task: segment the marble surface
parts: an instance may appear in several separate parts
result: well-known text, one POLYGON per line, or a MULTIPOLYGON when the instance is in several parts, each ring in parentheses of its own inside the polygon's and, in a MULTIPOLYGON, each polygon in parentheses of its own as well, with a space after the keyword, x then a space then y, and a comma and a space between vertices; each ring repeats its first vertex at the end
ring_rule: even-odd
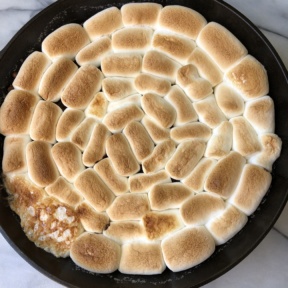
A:
MULTIPOLYGON (((266 288, 274 287, 278 288, 287 287, 288 279, 288 206, 287 205, 278 221, 268 235, 252 253, 238 265, 226 274, 205 286, 207 288, 225 288, 231 287, 236 288, 240 287, 251 288, 257 287, 266 288)), ((235 7, 259 27, 275 47, 286 66, 288 68, 288 0, 257 0, 257 2, 252 0, 227 0, 226 2, 235 7)), ((35 287, 40 288, 45 287, 54 288, 63 287, 40 273, 28 264, 14 251, 0 234, 0 288, 16 287, 18 288, 35 287)), ((0 0, 0 51, 4 47, 15 33, 31 18, 55 0, 31 0, 27 1, 19 0, 0 0)))

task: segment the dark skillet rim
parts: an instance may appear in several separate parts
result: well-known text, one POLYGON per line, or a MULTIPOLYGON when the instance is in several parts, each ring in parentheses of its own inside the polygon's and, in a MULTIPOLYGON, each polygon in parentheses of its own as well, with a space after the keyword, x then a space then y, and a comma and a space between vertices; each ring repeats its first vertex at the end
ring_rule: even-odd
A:
MULTIPOLYGON (((257 227, 258 230, 254 239, 248 238, 249 248, 243 248, 242 252, 237 254, 236 258, 234 254, 234 260, 227 259, 227 264, 219 264, 219 269, 211 275, 198 283, 192 287, 197 287, 208 283, 222 275, 234 267, 253 251, 269 232, 280 215, 285 205, 288 198, 288 178, 286 173, 277 173, 273 175, 272 189, 275 187, 282 187, 282 193, 276 200, 277 204, 273 211, 271 218, 265 215, 267 219, 261 220, 265 222, 265 229, 257 227), (285 185, 285 189, 281 186, 285 185)), ((48 272, 45 268, 41 266, 30 256, 28 252, 23 250, 19 244, 22 241, 26 242, 30 240, 23 239, 23 234, 19 231, 18 236, 23 240, 15 241, 9 234, 8 230, 2 226, 0 217, 0 232, 17 253, 36 269, 53 280, 66 286, 73 287, 81 287, 86 285, 84 284, 75 286, 66 279, 62 279, 61 276, 48 272)), ((220 5, 229 10, 249 26, 253 33, 266 45, 281 71, 285 80, 288 93, 288 73, 282 61, 274 48, 260 30, 254 24, 238 11, 230 5, 221 0, 211 0, 210 2, 220 5)), ((64 3, 70 3, 66 0, 59 0, 44 9, 23 26, 14 36, 0 53, 0 61, 4 58, 6 53, 15 46, 15 41, 31 26, 45 15, 46 13, 54 8, 59 7, 64 3)), ((243 230, 225 244, 219 247, 214 255, 204 262, 209 264, 219 253, 221 254, 231 243, 235 242, 235 238, 245 238, 245 231, 251 230, 250 226, 254 228, 255 224, 254 218, 260 213, 262 208, 267 206, 267 197, 270 201, 270 189, 259 207, 253 215, 249 217, 249 221, 243 230)), ((188 272, 170 273, 174 279, 172 279, 172 283, 167 282, 167 287, 176 287, 178 283, 183 287, 191 287, 188 282, 183 285, 183 281, 176 279, 178 275, 183 275, 189 279, 194 270, 198 270, 202 263, 196 267, 188 270, 188 272)), ((282 160, 287 153, 288 156, 288 146, 287 148, 288 133, 282 137, 284 153, 281 153, 282 160)), ((136 287, 126 284, 122 284, 120 282, 118 287, 136 287)), ((171 5, 174 1, 166 1, 166 5, 171 5)), ((58 259, 51 256, 52 263, 58 259)), ((137 278, 150 279, 146 277, 137 276, 137 278)), ((89 273, 80 271, 88 276, 89 273)), ((98 276, 102 279, 107 276, 98 276)), ((95 276, 95 282, 99 278, 95 276)), ((38 251, 39 247, 34 250, 38 251)), ((186 5, 179 3, 179 5, 186 5)))

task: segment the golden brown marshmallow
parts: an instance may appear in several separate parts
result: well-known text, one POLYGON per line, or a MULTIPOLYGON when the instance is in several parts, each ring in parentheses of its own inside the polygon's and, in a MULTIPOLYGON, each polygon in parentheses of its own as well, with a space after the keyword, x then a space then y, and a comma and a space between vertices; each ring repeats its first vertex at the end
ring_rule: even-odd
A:
POLYGON ((233 126, 233 150, 237 151, 238 152, 245 157, 248 157, 255 153, 260 151, 261 150, 261 146, 259 140, 258 141, 258 136, 255 130, 252 126, 243 116, 238 116, 240 117, 235 117, 231 119, 230 120, 233 126))
POLYGON ((203 191, 204 185, 206 179, 217 162, 215 159, 209 158, 205 158, 204 156, 199 162, 193 170, 187 177, 182 180, 183 183, 189 187, 194 191, 198 193, 202 191, 203 191))
POLYGON ((21 66, 19 71, 15 79, 12 84, 14 88, 22 90, 24 90, 36 93, 38 90, 41 79, 44 73, 51 63, 51 60, 43 53, 36 51, 34 52, 28 56, 21 66))
POLYGON ((168 268, 174 272, 176 272, 188 269, 202 262, 211 256, 215 250, 215 243, 213 238, 206 228, 202 226, 197 227, 188 227, 184 228, 172 235, 164 239, 161 244, 162 251, 165 262, 168 268))
POLYGON ((11 90, 7 95, 1 107, 0 120, 0 130, 3 135, 18 134, 29 134, 30 124, 36 104, 38 103, 39 99, 38 97, 28 92, 19 90, 11 90))
POLYGON ((104 93, 102 92, 98 92, 93 98, 85 110, 85 115, 89 117, 94 117, 99 120, 101 120, 105 115, 107 111, 108 105, 108 101, 106 98, 104 93))
POLYGON ((200 32, 196 42, 200 48, 201 48, 215 61, 222 71, 224 71, 228 69, 247 54, 247 50, 239 40, 228 30, 223 26, 219 24, 214 22, 210 22, 200 32))
POLYGON ((128 96, 120 100, 116 101, 109 102, 109 103, 107 111, 108 113, 115 110, 118 110, 119 107, 123 107, 123 108, 130 105, 137 106, 140 108, 141 108, 141 101, 142 95, 140 94, 135 94, 128 96))
POLYGON ((121 176, 117 174, 116 170, 113 166, 112 161, 108 158, 106 158, 102 160, 95 164, 94 169, 108 187, 115 195, 119 195, 123 194, 127 192, 129 188, 128 183, 128 179, 125 177, 121 176))
POLYGON ((51 145, 49 143, 42 141, 33 141, 28 144, 26 150, 26 155, 28 170, 28 174, 33 182, 40 187, 44 187, 54 182, 58 178, 59 174, 56 166, 52 157, 51 149, 51 145))
POLYGON ((75 128, 81 123, 85 116, 84 112, 80 110, 68 108, 61 114, 56 127, 56 139, 59 143, 60 142, 66 141, 70 139, 70 136, 75 128))
POLYGON ((201 30, 206 24, 207 22, 203 16, 194 10, 189 8, 177 5, 170 5, 172 6, 167 6, 162 9, 159 18, 159 28, 172 31, 183 35, 195 40, 201 30))
POLYGON ((97 39, 80 50, 77 54, 75 59, 77 63, 81 66, 89 64, 95 65, 95 66, 99 67, 101 64, 102 59, 107 55, 112 53, 113 52, 110 38, 106 36, 97 39))
POLYGON ((240 94, 233 88, 229 85, 227 83, 223 82, 216 87, 214 91, 215 91, 215 97, 217 104, 226 117, 229 119, 240 115, 243 114, 244 108, 244 101, 240 94))
POLYGON ((152 74, 152 75, 160 77, 168 80, 173 83, 175 83, 177 70, 180 68, 180 64, 170 58, 164 54, 158 51, 154 50, 150 50, 144 54, 143 63, 142 68, 143 72, 152 74))
POLYGON ((61 175, 65 177, 69 182, 73 182, 76 178, 85 168, 82 162, 81 157, 81 152, 73 143, 69 142, 61 142, 54 145, 51 150, 53 158, 61 175))
POLYGON ((192 103, 180 87, 174 84, 165 98, 175 109, 176 111, 176 119, 174 125, 177 126, 182 125, 188 122, 197 121, 198 117, 193 107, 192 103))
POLYGON ((162 5, 155 3, 130 3, 122 6, 121 9, 122 19, 125 26, 144 25, 150 26, 154 28, 156 27, 159 14, 162 8, 162 5))
POLYGON ((26 151, 26 147, 29 142, 31 141, 29 136, 27 135, 10 135, 12 136, 7 136, 4 141, 2 167, 4 173, 23 173, 27 171, 26 151))
POLYGON ((232 205, 228 204, 225 210, 224 210, 215 218, 210 220, 206 225, 207 229, 212 235, 216 243, 216 245, 220 245, 226 242, 230 239, 236 234, 244 227, 248 220, 247 216, 232 205))
POLYGON ((267 72, 264 66, 257 60, 251 55, 248 55, 240 61, 237 65, 233 67, 228 71, 226 72, 225 77, 240 93, 245 100, 249 100, 260 97, 266 95, 269 91, 269 86, 267 72))
POLYGON ((247 215, 251 215, 256 209, 259 205, 264 196, 268 190, 272 180, 272 177, 270 173, 266 171, 262 168, 251 164, 246 164, 243 169, 237 188, 229 199, 229 202, 233 204, 236 207, 247 215))
POLYGON ((52 59, 54 60, 59 57, 64 57, 68 58, 73 59, 80 50, 85 46, 90 43, 89 38, 86 32, 81 25, 73 23, 67 24, 62 26, 54 31, 45 38, 42 43, 42 51, 46 54, 52 59))
POLYGON ((136 173, 140 170, 140 167, 136 158, 135 157, 127 140, 123 134, 115 134, 113 135, 108 137, 106 141, 106 152, 118 174, 122 176, 128 176, 132 175, 136 173))
POLYGON ((76 73, 67 85, 62 94, 61 99, 63 103, 66 107, 78 109, 85 109, 94 96, 101 88, 101 82, 103 78, 103 74, 99 69, 92 65, 85 65, 80 67, 76 73))
POLYGON ((56 129, 57 123, 62 113, 61 108, 57 105, 51 102, 45 101, 39 101, 36 107, 31 121, 30 128, 30 136, 33 140, 46 141, 52 144, 56 142, 56 129))
POLYGON ((154 149, 150 156, 147 157, 142 163, 142 167, 143 171, 145 174, 158 171, 164 168, 169 159, 171 158, 174 153, 176 149, 176 145, 174 141, 170 139, 168 139, 164 141, 159 143, 154 149))
POLYGON ((204 190, 206 191, 215 193, 225 199, 229 198, 231 196, 237 185, 243 168, 246 162, 245 159, 239 153, 232 151, 226 156, 220 159, 217 163, 212 169, 204 184, 204 190))
POLYGON ((61 175, 56 181, 46 187, 45 190, 50 196, 54 197, 61 202, 62 202, 70 206, 74 207, 81 203, 83 199, 83 198, 79 193, 74 187, 74 186, 67 181, 61 175))
POLYGON ((140 220, 142 216, 146 214, 150 209, 147 194, 135 194, 127 193, 117 197, 112 204, 106 211, 112 221, 133 220, 140 220))
POLYGON ((193 193, 191 189, 181 183, 167 183, 163 184, 160 184, 154 185, 152 189, 150 190, 148 195, 152 211, 153 210, 164 210, 169 209, 180 208, 180 207, 185 200, 189 197, 193 195, 193 193))
POLYGON ((39 87, 38 93, 44 100, 49 101, 56 102, 60 100, 62 91, 76 72, 78 68, 76 64, 75 64, 69 59, 63 57, 58 59, 47 69, 42 78, 39 87))
POLYGON ((119 264, 121 255, 121 248, 119 244, 108 238, 102 235, 89 233, 87 232, 79 236, 72 244, 70 251, 70 256, 73 261, 79 266, 89 271, 97 273, 111 273, 115 271, 119 268, 119 264))
POLYGON ((185 178, 194 168, 202 157, 205 151, 206 146, 204 142, 200 140, 189 140, 179 144, 174 154, 167 163, 165 168, 171 177, 178 180, 185 178))
POLYGON ((109 207, 113 201, 115 197, 111 191, 104 183, 93 168, 88 168, 81 173, 75 180, 74 184, 76 188, 82 195, 91 206, 99 212, 105 211, 109 207))

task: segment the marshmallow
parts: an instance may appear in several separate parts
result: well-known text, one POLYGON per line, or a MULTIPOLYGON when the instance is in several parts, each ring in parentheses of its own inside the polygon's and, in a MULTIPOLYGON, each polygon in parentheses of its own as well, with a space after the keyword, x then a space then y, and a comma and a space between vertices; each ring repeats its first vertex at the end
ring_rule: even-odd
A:
POLYGON ((98 92, 93 98, 85 110, 85 115, 88 117, 94 117, 99 120, 101 120, 106 114, 108 106, 108 102, 103 92, 98 92))
POLYGON ((134 94, 129 96, 128 96, 120 100, 116 101, 109 102, 108 108, 107 111, 108 113, 115 110, 119 110, 117 109, 121 107, 124 108, 125 106, 129 106, 129 104, 133 106, 139 106, 137 107, 141 108, 141 101, 142 95, 140 94, 134 94))

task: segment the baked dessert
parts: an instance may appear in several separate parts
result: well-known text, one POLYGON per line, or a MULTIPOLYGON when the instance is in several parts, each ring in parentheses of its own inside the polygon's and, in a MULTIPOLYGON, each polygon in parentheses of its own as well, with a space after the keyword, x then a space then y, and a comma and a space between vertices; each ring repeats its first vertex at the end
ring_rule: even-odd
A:
POLYGON ((269 84, 265 67, 247 51, 243 44, 226 28, 215 22, 208 23, 197 11, 181 6, 162 6, 155 3, 130 3, 118 8, 112 7, 97 13, 81 25, 73 23, 62 26, 46 37, 42 44, 42 51, 35 51, 24 61, 13 83, 14 89, 8 93, 0 111, 0 129, 5 138, 2 167, 11 207, 20 217, 22 227, 28 238, 38 246, 58 257, 69 257, 80 267, 96 273, 111 273, 116 270, 126 274, 161 274, 167 267, 175 272, 190 268, 204 261, 212 255, 216 246, 226 242, 242 229, 270 187, 273 162, 280 156, 281 140, 274 132, 275 127, 273 99, 269 96, 269 84))

